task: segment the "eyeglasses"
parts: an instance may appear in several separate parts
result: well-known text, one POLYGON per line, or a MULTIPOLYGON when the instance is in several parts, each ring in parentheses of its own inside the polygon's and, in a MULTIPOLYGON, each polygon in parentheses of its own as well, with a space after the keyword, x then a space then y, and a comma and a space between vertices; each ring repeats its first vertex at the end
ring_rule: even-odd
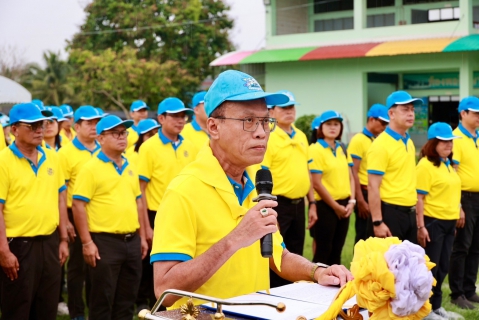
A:
POLYGON ((113 138, 118 139, 121 137, 127 137, 129 135, 129 131, 125 130, 121 131, 111 131, 103 132, 102 135, 105 135, 110 134, 113 138))
POLYGON ((376 120, 380 122, 382 126, 387 126, 389 123, 386 121, 379 119, 381 118, 376 118, 376 120))
POLYGON ((30 131, 35 132, 39 129, 43 130, 45 129, 45 125, 43 121, 38 121, 40 122, 35 122, 30 124, 26 123, 20 123, 17 125, 25 127, 30 129, 30 131))
POLYGON ((276 127, 277 121, 276 119, 267 117, 246 117, 242 119, 237 118, 217 117, 215 118, 217 119, 232 120, 242 121, 243 123, 243 130, 249 132, 255 132, 257 129, 260 122, 261 124, 263 129, 266 133, 273 132, 276 127))

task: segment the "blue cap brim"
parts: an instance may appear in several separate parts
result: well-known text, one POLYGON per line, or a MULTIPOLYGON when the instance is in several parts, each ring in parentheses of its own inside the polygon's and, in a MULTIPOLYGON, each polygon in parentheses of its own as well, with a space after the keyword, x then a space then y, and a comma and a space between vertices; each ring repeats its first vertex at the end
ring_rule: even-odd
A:
POLYGON ((250 92, 252 93, 248 93, 242 94, 227 98, 226 101, 249 101, 264 98, 267 105, 277 106, 278 105, 287 103, 289 101, 289 97, 287 95, 280 93, 255 92, 250 92))
POLYGON ((134 123, 134 121, 132 120, 124 120, 123 122, 117 123, 112 126, 107 128, 103 128, 102 132, 113 129, 114 128, 121 125, 125 126, 127 129, 131 127, 134 123))
POLYGON ((48 117, 52 117, 54 115, 52 111, 46 110, 41 110, 41 112, 44 116, 48 117))
POLYGON ((150 110, 151 109, 147 106, 142 106, 137 108, 131 109, 129 110, 132 112, 134 112, 144 109, 150 110))
POLYGON ((141 131, 138 133, 142 134, 146 133, 150 131, 161 127, 161 125, 159 124, 154 126, 150 128, 149 128, 146 130, 141 131))
POLYGON ((380 116, 376 117, 381 120, 389 123, 390 121, 390 119, 387 119, 380 116))
POLYGON ((445 141, 449 141, 454 139, 463 138, 459 136, 450 135, 452 136, 449 136, 444 137, 438 136, 434 137, 439 140, 445 141))
POLYGON ((76 120, 75 122, 78 122, 80 120, 89 120, 100 119, 106 116, 108 114, 103 114, 99 115, 96 115, 88 117, 83 116, 76 120))
POLYGON ((173 113, 188 112, 192 114, 193 113, 194 113, 193 109, 187 108, 180 108, 182 109, 174 110, 167 110, 163 113, 173 113))
POLYGON ((52 118, 48 117, 45 117, 46 116, 42 117, 33 117, 22 119, 20 119, 16 122, 15 123, 21 122, 28 123, 32 123, 40 121, 48 120, 52 118))
POLYGON ((419 98, 413 98, 405 101, 395 102, 394 106, 395 105, 400 105, 411 104, 411 102, 414 106, 423 105, 423 100, 419 98))
POLYGON ((289 102, 287 103, 274 106, 277 107, 284 107, 295 106, 299 106, 302 104, 295 102, 289 102))
POLYGON ((342 117, 334 116, 332 117, 330 117, 326 119, 322 120, 321 124, 331 120, 339 120, 341 123, 343 120, 343 118, 342 117))

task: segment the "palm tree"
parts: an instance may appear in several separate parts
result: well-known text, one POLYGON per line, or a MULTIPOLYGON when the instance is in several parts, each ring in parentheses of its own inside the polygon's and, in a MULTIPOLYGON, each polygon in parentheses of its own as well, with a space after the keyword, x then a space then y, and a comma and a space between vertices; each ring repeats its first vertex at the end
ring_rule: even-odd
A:
POLYGON ((43 68, 37 64, 31 64, 29 65, 27 74, 23 78, 22 84, 30 90, 33 96, 42 100, 47 105, 54 105, 58 106, 64 103, 70 103, 74 97, 74 89, 68 84, 67 79, 69 73, 71 69, 70 65, 65 60, 61 60, 59 53, 48 51, 43 54, 43 59, 46 66, 47 67, 43 68))

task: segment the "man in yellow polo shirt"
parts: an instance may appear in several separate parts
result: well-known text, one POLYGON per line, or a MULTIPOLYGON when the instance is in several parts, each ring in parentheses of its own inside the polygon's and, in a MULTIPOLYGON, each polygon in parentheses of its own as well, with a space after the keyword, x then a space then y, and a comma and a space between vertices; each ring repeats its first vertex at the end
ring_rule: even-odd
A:
POLYGON ((76 137, 76 133, 72 128, 74 125, 74 114, 73 110, 70 105, 64 104, 60 107, 64 117, 68 120, 61 123, 60 135, 62 138, 62 146, 64 146, 68 143, 72 141, 76 137))
POLYGON ((196 146, 198 150, 202 148, 206 143, 209 139, 208 135, 205 130, 207 117, 204 108, 204 97, 206 94, 205 90, 197 93, 193 96, 192 103, 192 107, 195 115, 193 117, 192 121, 188 124, 186 124, 182 132, 182 136, 187 140, 190 140, 196 146))
POLYGON ((415 147, 407 132, 414 124, 415 117, 414 108, 418 105, 422 105, 422 99, 413 98, 406 91, 397 91, 389 95, 386 102, 390 123, 386 129, 372 144, 367 153, 368 191, 368 201, 372 219, 374 236, 381 237, 395 236, 402 240, 408 240, 417 244, 417 227, 415 207, 417 200, 416 190, 415 147))
POLYGON ((130 116, 134 123, 130 128, 128 128, 129 133, 127 138, 128 144, 127 149, 133 146, 138 141, 139 135, 137 127, 140 121, 148 118, 148 112, 149 108, 145 102, 141 100, 136 100, 131 104, 130 109, 130 116))
MULTIPOLYGON (((278 205, 277 209, 279 229, 285 244, 289 251, 302 256, 305 236, 305 197, 308 196, 309 209, 308 214, 308 229, 317 221, 316 204, 309 171, 308 163, 312 161, 309 152, 307 136, 293 124, 296 117, 296 107, 297 103, 292 92, 285 90, 277 92, 284 94, 289 97, 289 101, 283 104, 269 107, 270 117, 277 119, 277 128, 270 135, 266 152, 262 163, 262 167, 271 171, 274 184, 273 193, 277 198, 278 205)), ((277 287, 289 283, 270 270, 271 287, 277 287)))
POLYGON ((128 133, 126 129, 134 123, 130 120, 122 121, 118 116, 110 115, 101 119, 96 126, 101 152, 85 164, 78 175, 73 192, 73 210, 75 222, 82 242, 84 259, 87 264, 91 285, 89 304, 89 319, 131 319, 141 276, 141 261, 146 255, 148 247, 144 236, 143 221, 143 204, 140 191, 137 170, 122 154, 126 150, 128 133))
MULTIPOLYGON (((157 135, 149 139, 141 145, 139 152, 139 169, 140 185, 144 198, 144 202, 147 209, 148 218, 145 224, 146 234, 151 234, 154 226, 155 216, 166 189, 171 180, 188 164, 194 160, 198 151, 195 145, 190 141, 183 138, 180 134, 185 126, 187 113, 193 113, 191 109, 185 107, 182 101, 175 97, 170 97, 163 100, 158 107, 158 120, 161 125, 157 135)), ((150 283, 153 283, 153 269, 151 265, 143 267, 143 283, 147 278, 150 283)), ((150 300, 148 304, 152 305, 155 301, 153 285, 151 286, 149 294, 150 300)), ((143 304, 147 304, 147 300, 139 303, 143 304)), ((147 239, 152 239, 148 235, 147 239)))
POLYGON ((16 104, 10 111, 12 131, 16 138, 15 142, 0 152, 0 264, 3 270, 0 274, 0 308, 3 319, 56 319, 60 285, 61 267, 68 257, 68 240, 66 226, 65 182, 56 152, 40 147, 43 139, 44 121, 52 115, 50 111, 42 113, 39 107, 32 103, 16 104))
POLYGON ((355 135, 351 140, 348 147, 348 152, 351 156, 354 164, 352 172, 354 178, 356 199, 357 201, 355 209, 356 220, 355 221, 355 228, 356 232, 355 243, 362 239, 365 240, 369 237, 368 226, 368 220, 370 220, 370 215, 368 202, 368 195, 367 190, 368 184, 367 161, 366 156, 367 152, 375 138, 384 131, 389 121, 388 110, 383 104, 374 104, 369 110, 367 114, 367 122, 362 132, 355 135))
MULTIPOLYGON (((67 187, 67 196, 68 216, 70 221, 74 226, 74 221, 72 207, 72 198, 78 174, 86 162, 88 162, 92 157, 97 155, 100 149, 100 145, 96 140, 97 135, 96 130, 96 125, 103 116, 93 106, 81 106, 74 112, 74 124, 76 135, 72 142, 62 147, 58 153, 62 166, 67 187)), ((86 279, 86 267, 83 256, 81 243, 80 239, 76 239, 70 243, 70 258, 67 267, 67 278, 68 306, 70 318, 74 319, 85 316, 85 305, 83 297, 83 290, 86 279)), ((86 297, 89 293, 89 285, 86 286, 86 297)), ((74 230, 68 230, 76 234, 77 230, 75 227, 74 230)))
MULTIPOLYGON (((158 297, 165 289, 178 289, 223 298, 227 298, 269 288, 269 267, 288 280, 314 280, 324 284, 342 284, 351 279, 350 273, 342 266, 322 268, 282 247, 282 238, 278 231, 274 201, 264 200, 254 206, 253 199, 255 195, 254 182, 255 169, 247 167, 261 163, 265 153, 270 131, 274 130, 275 122, 269 115, 266 104, 275 105, 286 103, 288 99, 286 95, 265 93, 255 79, 242 72, 230 70, 220 74, 209 90, 205 98, 205 109, 208 117, 207 130, 210 136, 210 144, 202 148, 195 161, 189 165, 170 183, 158 210, 155 225, 151 258, 155 273, 155 292, 158 297), (260 253, 259 238, 273 232, 273 258, 263 258, 260 253)), ((165 306, 177 307, 186 300, 171 296, 165 300, 165 306)))
POLYGON ((451 302, 462 308, 470 309, 475 306, 469 302, 479 303, 479 297, 476 292, 476 283, 479 264, 479 145, 478 141, 479 133, 477 129, 479 125, 479 98, 471 96, 461 100, 458 110, 461 123, 454 131, 454 135, 462 137, 462 139, 456 139, 453 146, 453 161, 457 167, 457 171, 461 180, 461 201, 462 207, 461 216, 457 225, 457 231, 453 246, 450 262, 449 275, 449 284, 451 291, 451 302))

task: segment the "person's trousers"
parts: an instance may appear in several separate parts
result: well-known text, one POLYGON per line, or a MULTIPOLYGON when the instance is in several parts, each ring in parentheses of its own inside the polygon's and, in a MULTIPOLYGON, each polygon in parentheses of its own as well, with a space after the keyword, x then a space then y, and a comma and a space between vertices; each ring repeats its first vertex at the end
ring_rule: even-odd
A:
POLYGON ((59 237, 56 230, 54 233, 48 236, 28 237, 8 238, 10 251, 15 255, 19 263, 18 279, 11 281, 2 270, 0 273, 0 301, 1 319, 56 319, 60 286, 60 281, 61 269, 59 257, 59 237))
MULTIPOLYGON (((319 262, 331 265, 341 263, 341 254, 345 241, 349 225, 349 217, 340 219, 338 217, 332 208, 323 201, 317 201, 317 211, 318 219, 313 228, 312 234, 316 243, 316 249, 313 260, 315 262, 319 262)), ((338 200, 337 201, 340 205, 347 206, 349 198, 348 199, 338 200)))
MULTIPOLYGON (((70 255, 67 264, 67 285, 68 301, 67 303, 70 317, 74 318, 85 315, 85 304, 83 296, 83 289, 85 286, 85 297, 88 305, 89 291, 89 280, 87 276, 87 270, 83 255, 81 239, 75 226, 75 232, 77 236, 74 242, 70 243, 69 246, 70 255)), ((68 213, 70 221, 74 224, 72 209, 68 207, 68 213)))
MULTIPOLYGON (((278 215, 277 221, 278 219, 279 230, 283 238, 283 241, 288 251, 299 255, 303 254, 304 241, 305 237, 305 203, 304 198, 292 199, 281 196, 277 196, 278 206, 274 208, 278 215)), ((270 270, 270 287, 272 288, 292 283, 278 276, 274 271, 270 270)))
MULTIPOLYGON (((356 230, 355 243, 356 243, 360 240, 365 240, 369 237, 370 233, 369 229, 371 224, 368 220, 371 220, 371 216, 367 217, 369 218, 363 218, 359 216, 359 213, 358 204, 356 204, 355 209, 355 217, 356 215, 355 224, 355 232, 356 230)), ((367 189, 365 189, 361 188, 361 191, 364 198, 367 203, 368 201, 368 193, 367 189)))
MULTIPOLYGON (((408 240, 417 245, 417 229, 416 212, 415 207, 402 206, 390 204, 385 202, 381 201, 381 205, 382 219, 389 229, 393 237, 398 237, 401 241, 408 240)), ((374 236, 373 228, 371 225, 370 231, 372 236, 374 236)), ((372 225, 372 219, 370 223, 372 225)))
POLYGON ((430 242, 426 242, 425 251, 431 261, 437 264, 431 271, 438 284, 432 288, 433 294, 430 299, 430 303, 432 304, 432 309, 435 310, 441 307, 442 295, 442 289, 441 291, 442 284, 449 270, 449 262, 453 245, 455 232, 456 222, 458 220, 443 220, 430 217, 424 215, 424 223, 430 238, 430 242))
MULTIPOLYGON (((148 250, 147 256, 143 259, 142 264, 142 275, 139 287, 138 295, 136 301, 136 306, 148 306, 150 309, 155 304, 156 300, 154 289, 153 267, 150 262, 150 258, 151 250, 148 250)), ((148 216, 151 227, 154 228, 154 224, 156 213, 156 211, 148 210, 148 216)))
POLYGON ((89 304, 89 320, 95 320, 100 319, 131 320, 133 316, 134 307, 141 277, 141 267, 142 263, 141 254, 141 242, 138 234, 128 238, 121 239, 116 235, 105 233, 91 233, 92 239, 97 247, 99 252, 100 259, 96 261, 96 267, 88 266, 91 286, 89 304))
POLYGON ((477 279, 477 274, 479 266, 479 193, 462 192, 461 199, 462 208, 465 214, 465 224, 464 228, 458 228, 454 242, 450 261, 449 278, 449 284, 451 291, 451 298, 455 299, 462 295, 470 297, 476 293, 476 288, 475 284, 477 279))

